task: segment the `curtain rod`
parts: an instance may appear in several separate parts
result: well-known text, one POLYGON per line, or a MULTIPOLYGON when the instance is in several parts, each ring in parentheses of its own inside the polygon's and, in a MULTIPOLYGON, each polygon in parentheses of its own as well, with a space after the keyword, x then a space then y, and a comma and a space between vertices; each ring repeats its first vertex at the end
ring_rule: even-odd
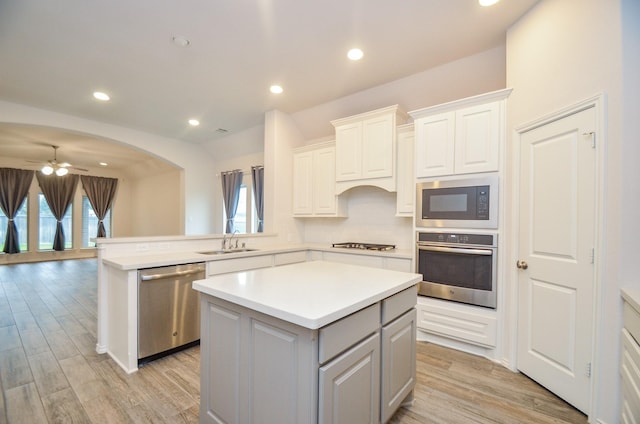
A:
MULTIPOLYGON (((216 177, 220 178, 219 177, 226 172, 230 172, 239 171, 243 173, 243 175, 249 174, 249 175, 251 174, 251 170, 235 169, 234 170, 226 171, 222 171, 221 173, 217 173, 216 176, 216 177)), ((257 166, 252 166, 252 168, 264 168, 264 166, 262 165, 255 165, 257 166)))

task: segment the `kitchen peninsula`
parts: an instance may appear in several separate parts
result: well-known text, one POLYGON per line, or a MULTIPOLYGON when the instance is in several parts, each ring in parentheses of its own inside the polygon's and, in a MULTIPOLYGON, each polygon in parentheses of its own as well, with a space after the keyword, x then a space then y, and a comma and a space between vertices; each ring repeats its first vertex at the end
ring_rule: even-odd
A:
POLYGON ((416 284, 421 277, 417 274, 322 261, 313 261, 217 276, 194 282, 192 287, 201 292, 201 422, 223 422, 234 423, 259 421, 284 423, 385 422, 402 403, 411 400, 415 382, 416 284))

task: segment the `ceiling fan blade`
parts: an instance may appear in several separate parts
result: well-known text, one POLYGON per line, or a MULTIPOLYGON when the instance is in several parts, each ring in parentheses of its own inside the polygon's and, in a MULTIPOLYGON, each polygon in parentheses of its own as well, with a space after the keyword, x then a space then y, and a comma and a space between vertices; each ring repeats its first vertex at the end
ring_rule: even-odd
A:
POLYGON ((78 171, 89 172, 89 170, 87 169, 71 166, 70 165, 69 169, 77 170, 78 171))

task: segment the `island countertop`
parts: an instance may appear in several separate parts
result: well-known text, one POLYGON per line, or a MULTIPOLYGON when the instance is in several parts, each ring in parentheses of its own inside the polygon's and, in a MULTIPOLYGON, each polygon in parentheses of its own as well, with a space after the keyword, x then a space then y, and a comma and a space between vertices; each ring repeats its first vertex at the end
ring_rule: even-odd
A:
POLYGON ((318 329, 414 285, 421 281, 422 276, 417 274, 322 261, 312 261, 270 268, 221 275, 193 282, 193 288, 201 292, 280 319, 311 329, 318 329))

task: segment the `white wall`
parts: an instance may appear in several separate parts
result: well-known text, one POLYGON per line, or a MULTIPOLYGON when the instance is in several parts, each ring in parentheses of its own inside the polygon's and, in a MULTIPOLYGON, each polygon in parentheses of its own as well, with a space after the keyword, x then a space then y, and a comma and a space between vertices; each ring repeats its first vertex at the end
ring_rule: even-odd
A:
MULTIPOLYGON (((243 181, 251 183, 251 166, 264 165, 264 125, 259 125, 204 144, 206 148, 214 159, 213 169, 215 177, 210 183, 214 199, 223 199, 221 184, 220 172, 238 169, 243 171, 243 181)), ((223 201, 217 202, 212 212, 213 220, 212 233, 224 233, 223 216, 223 201)))
MULTIPOLYGON (((508 107, 508 125, 509 131, 528 122, 601 93, 607 94, 606 122, 608 126, 598 142, 604 143, 604 227, 602 232, 604 252, 600 252, 602 283, 601 318, 594 374, 598 399, 591 416, 608 423, 619 422, 619 369, 621 314, 620 286, 639 283, 632 266, 640 260, 635 240, 639 234, 636 212, 623 212, 623 207, 635 211, 640 207, 637 172, 635 162, 637 158, 637 123, 633 133, 625 133, 623 116, 637 121, 638 113, 637 81, 634 95, 624 93, 622 82, 621 0, 542 0, 507 33, 507 85, 514 88, 508 107), (636 155, 627 154, 628 145, 633 143, 632 151, 636 155), (634 230, 622 239, 622 231, 634 230), (622 194, 634 192, 635 196, 623 197, 622 194)), ((635 0, 623 0, 628 9, 635 9, 635 15, 625 17, 625 24, 635 27, 624 44, 630 49, 638 49, 638 8, 635 0)), ((634 60, 625 71, 626 76, 637 79, 638 63, 636 51, 634 60)))
POLYGON ((180 169, 184 170, 184 213, 184 234, 207 234, 211 232, 213 227, 213 211, 218 200, 214 198, 211 188, 210 182, 215 177, 212 165, 214 160, 203 146, 174 139, 166 138, 147 133, 58 113, 7 102, 0 101, 0 122, 38 125, 64 129, 95 135, 134 147, 166 160, 180 169))
POLYGON ((350 116, 388 106, 398 104, 406 111, 414 110, 500 89, 505 88, 505 47, 501 46, 400 79, 292 114, 293 119, 306 140, 333 135, 334 131, 330 121, 336 119, 350 116))
POLYGON ((167 235, 184 235, 184 221, 182 210, 183 171, 173 171, 140 178, 131 181, 130 198, 130 214, 126 216, 130 221, 130 231, 128 235, 133 237, 167 235))

